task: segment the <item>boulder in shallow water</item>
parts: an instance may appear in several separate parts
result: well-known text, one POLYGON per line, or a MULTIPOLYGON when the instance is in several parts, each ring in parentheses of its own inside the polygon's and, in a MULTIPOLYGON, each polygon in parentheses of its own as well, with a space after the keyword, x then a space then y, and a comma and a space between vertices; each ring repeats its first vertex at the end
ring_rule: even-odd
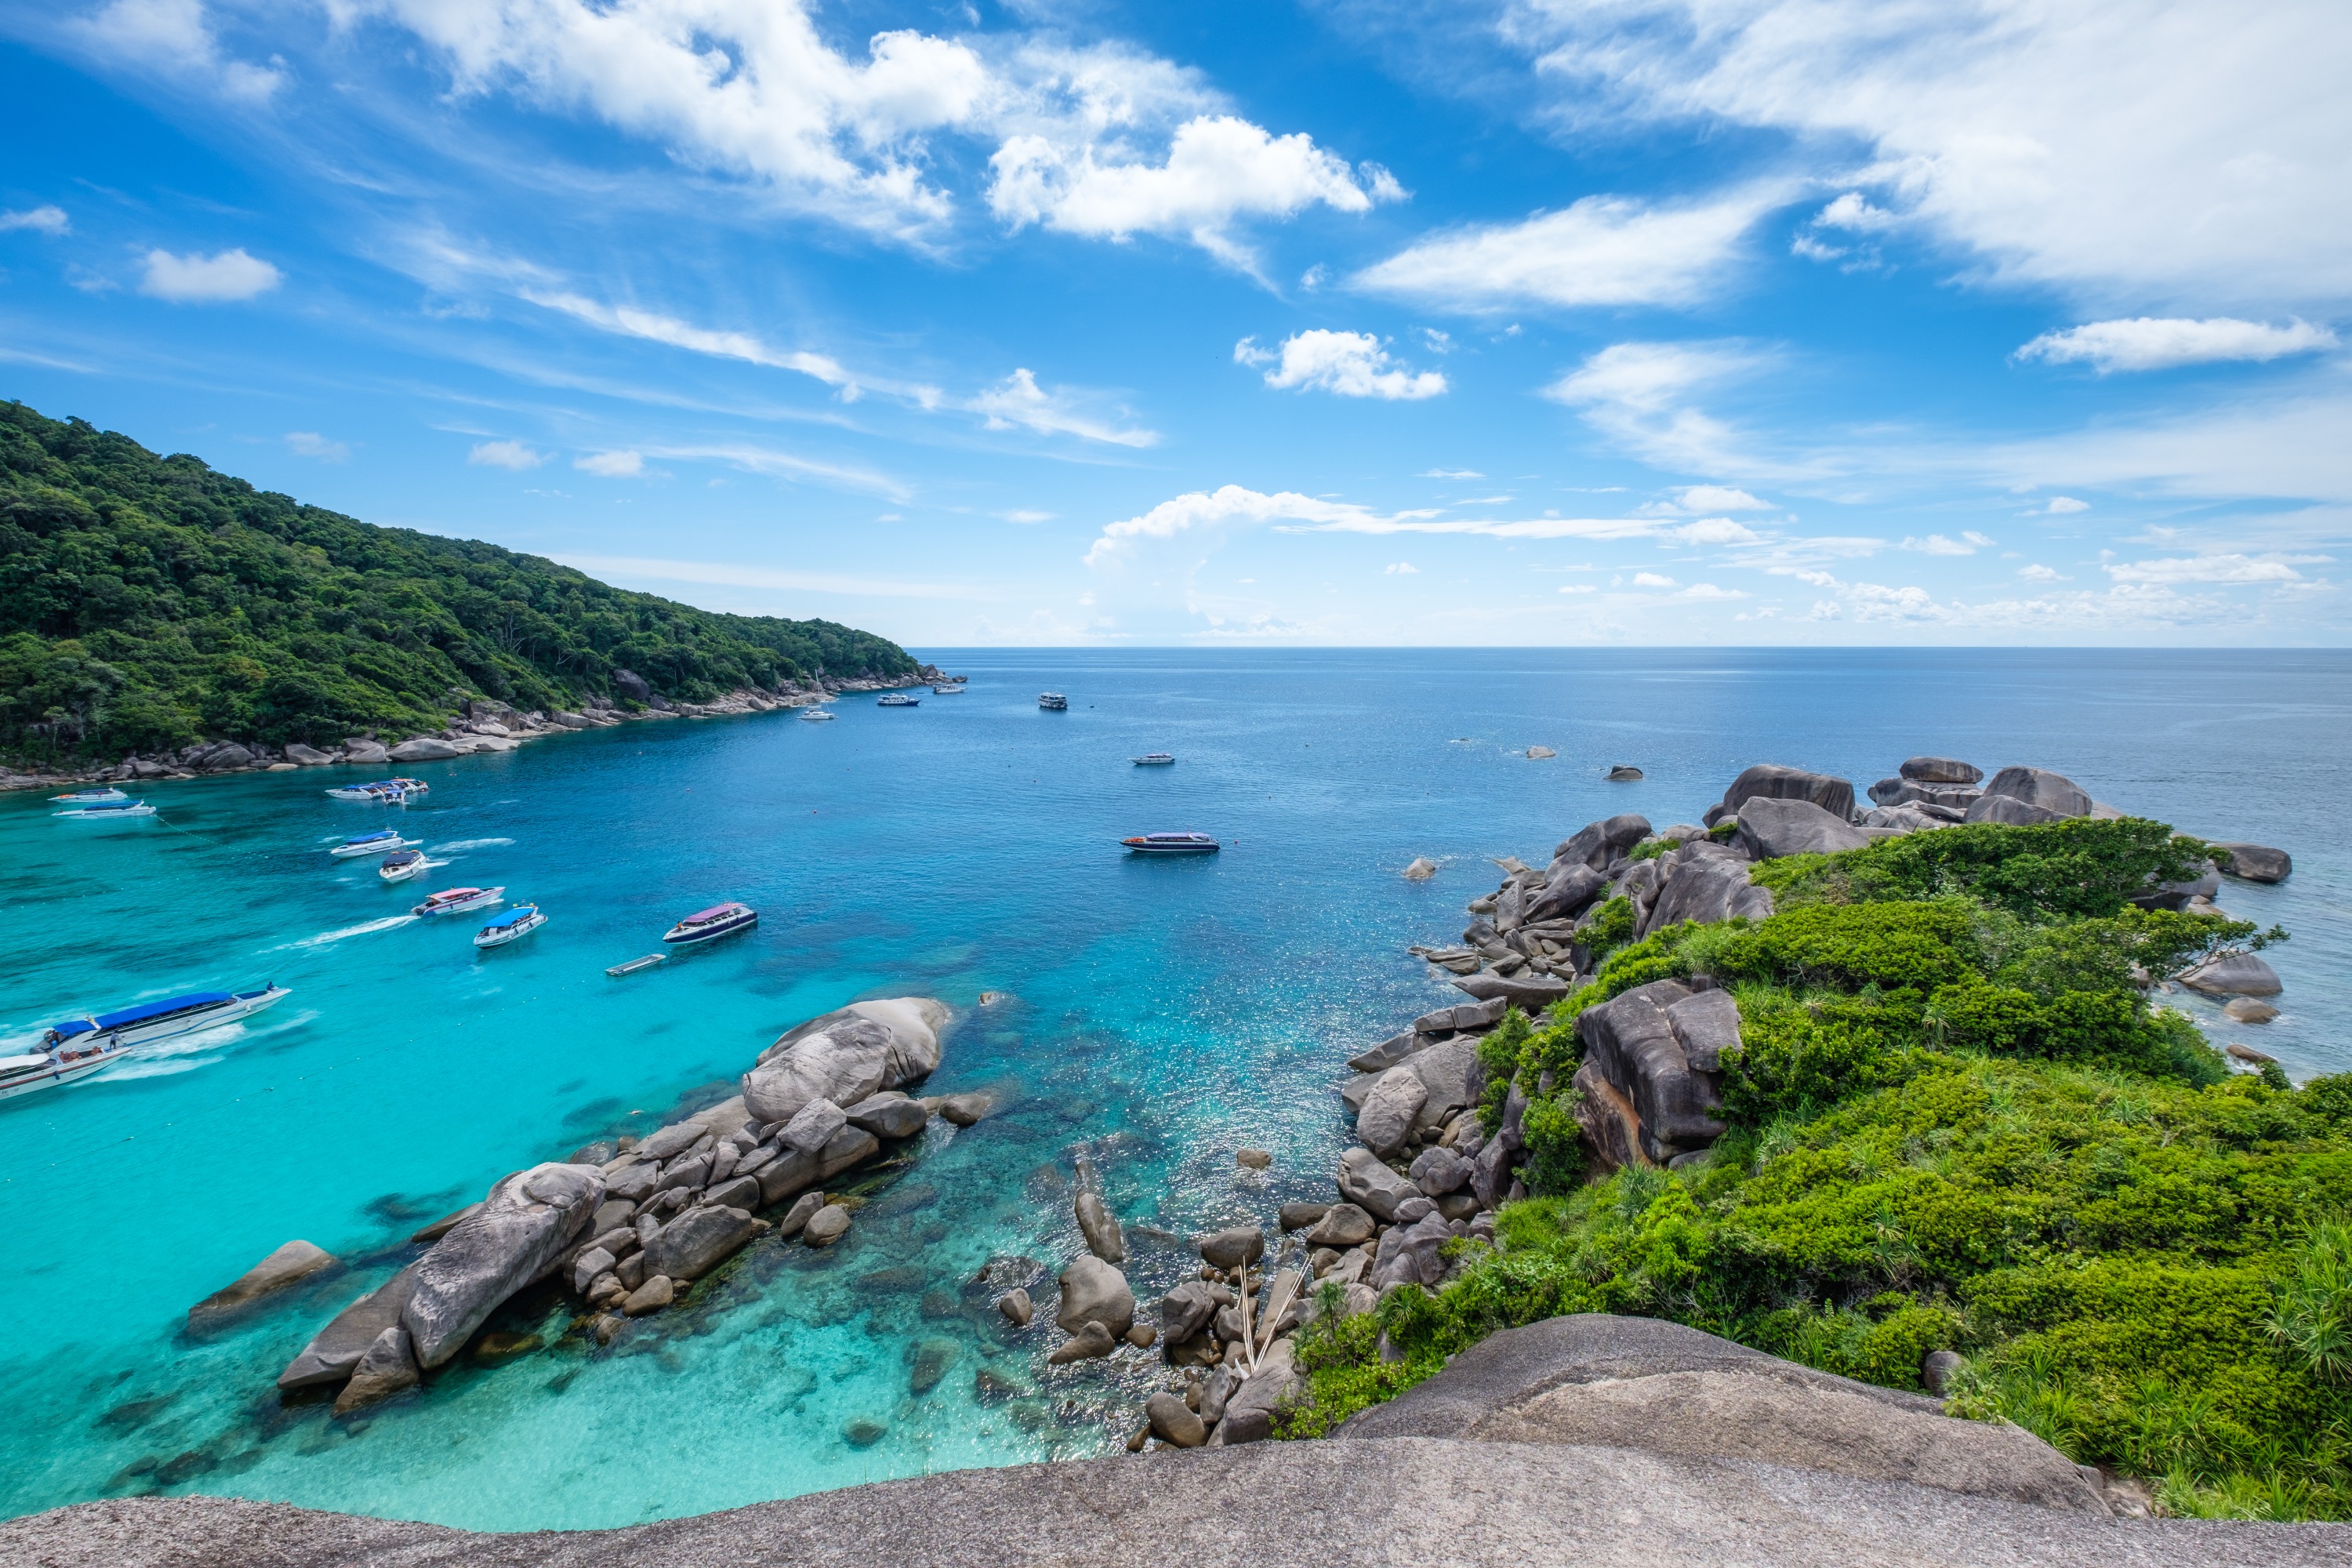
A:
POLYGON ((386 760, 395 763, 404 763, 452 759, 463 754, 457 747, 447 742, 430 737, 418 737, 402 742, 390 750, 386 760))
POLYGON ((408 1331, 402 1325, 394 1324, 383 1330, 356 1363, 351 1377, 333 1405, 334 1415, 341 1415, 379 1402, 422 1381, 408 1331))
POLYGON ((922 1103, 894 1091, 875 1095, 845 1109, 849 1123, 880 1138, 896 1140, 912 1137, 923 1131, 930 1115, 922 1103))
POLYGON ((800 1233, 808 1245, 814 1247, 829 1247, 848 1232, 852 1222, 851 1211, 847 1206, 838 1204, 827 1204, 810 1216, 800 1233))
POLYGON ((418 1264, 411 1263, 381 1287, 359 1298, 337 1314, 282 1371, 277 1381, 281 1391, 340 1382, 349 1377, 364 1354, 385 1330, 397 1324, 415 1284, 418 1264))
POLYGON ((1047 1357, 1049 1364, 1066 1364, 1078 1361, 1106 1357, 1117 1349, 1119 1339, 1099 1322, 1089 1321, 1081 1323, 1066 1342, 1047 1357))
POLYGON ((743 1079, 744 1099, 750 1113, 762 1122, 786 1122, 812 1100, 822 1098, 839 1105, 856 1104, 880 1091, 919 1081, 937 1068, 940 1057, 939 1033, 950 1016, 945 1005, 930 999, 912 997, 858 1003, 796 1026, 762 1052, 756 1066, 743 1079))
POLYGON ((623 1313, 631 1318, 646 1315, 670 1306, 676 1299, 676 1291, 672 1279, 657 1274, 646 1279, 622 1303, 623 1313))
POLYGON ((1607 776, 1608 782, 1638 782, 1644 778, 1643 771, 1637 766, 1627 764, 1616 764, 1609 770, 1607 776))
POLYGON ((1122 1227, 1096 1192, 1081 1190, 1075 1199, 1075 1217, 1088 1248, 1097 1258, 1110 1264, 1124 1263, 1127 1256, 1122 1227))
POLYGON ((984 1091, 970 1091, 940 1098, 936 1108, 939 1115, 952 1125, 961 1128, 971 1127, 984 1120, 994 1109, 994 1098, 984 1091))
POLYGON ((1196 1237, 1196 1247, 1203 1261, 1213 1268, 1223 1270, 1234 1269, 1254 1262, 1264 1255, 1265 1237, 1255 1226, 1233 1226, 1196 1237))
POLYGON ((1011 1324, 1017 1328, 1026 1328, 1034 1319, 1034 1303, 1025 1288, 1015 1288, 998 1299, 996 1305, 999 1310, 1011 1324))
POLYGON ((337 1264, 332 1255, 306 1241, 297 1239, 277 1248, 236 1281, 196 1304, 188 1314, 192 1325, 232 1312, 337 1264))
POLYGON ((1871 841, 1868 835, 1848 822, 1843 815, 1834 815, 1808 800, 1759 796, 1748 800, 1738 813, 1738 840, 1751 859, 1759 861, 1802 853, 1831 853, 1860 847, 1871 841))
POLYGON ((740 1208, 700 1205, 689 1209, 664 1227, 645 1248, 648 1273, 666 1276, 674 1281, 691 1281, 701 1277, 770 1227, 740 1208))
POLYGON ((803 1194, 777 1224, 776 1229, 779 1237, 789 1237, 801 1234, 812 1217, 826 1206, 824 1194, 812 1192, 803 1194))
POLYGON ((2214 842, 2209 846, 2215 853, 2216 863, 2222 874, 2240 879, 2263 883, 2274 883, 2285 880, 2292 871, 2292 858, 2287 852, 2277 848, 2244 842, 2214 842))
POLYGON ((2221 953, 2179 977, 2184 985, 2209 995, 2271 996, 2283 993, 2283 984, 2270 963, 2252 952, 2231 952, 2221 953))
POLYGON ((1438 865, 1426 858, 1416 858, 1406 867, 1402 874, 1405 879, 1419 881, 1430 879, 1435 876, 1439 868, 1438 865))
POLYGON ((602 1172, 593 1167, 545 1163, 505 1178, 494 1187, 479 1211, 456 1226, 418 1262, 415 1287, 401 1314, 420 1364, 429 1369, 450 1360, 499 1305, 556 1268, 569 1244, 583 1233, 605 1194, 602 1172))
POLYGON ((2224 1014, 2236 1022, 2252 1024, 2267 1023, 2279 1016, 2279 1009, 2270 1004, 2247 996, 2241 995, 2233 998, 2223 1006, 2224 1014))
POLYGON ((1123 1335, 1134 1321, 1135 1300, 1123 1272, 1092 1255, 1083 1255, 1070 1261, 1059 1277, 1060 1302, 1056 1315, 1057 1325, 1066 1332, 1076 1333, 1084 1322, 1097 1322, 1112 1337, 1123 1335))

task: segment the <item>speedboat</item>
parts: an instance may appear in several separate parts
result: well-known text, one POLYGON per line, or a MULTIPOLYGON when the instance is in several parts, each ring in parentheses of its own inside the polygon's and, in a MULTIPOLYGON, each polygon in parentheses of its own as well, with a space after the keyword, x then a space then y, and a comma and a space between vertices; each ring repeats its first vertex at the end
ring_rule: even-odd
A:
POLYGON ((352 836, 331 848, 330 853, 336 858, 348 858, 386 854, 393 850, 415 848, 422 841, 404 838, 395 830, 381 829, 366 834, 352 836))
POLYGON ((1194 832, 1157 833, 1126 838, 1120 841, 1130 852, 1139 855, 1187 855, 1217 853, 1221 847, 1214 836, 1194 832))
POLYGON ((394 804, 403 804, 409 797, 427 793, 429 785, 423 781, 406 778, 392 778, 330 788, 323 792, 332 798, 349 801, 394 804))
POLYGON ((961 682, 934 684, 931 689, 935 695, 952 695, 962 694, 967 688, 961 682))
POLYGON ((131 798, 123 792, 110 786, 100 789, 85 790, 52 796, 52 800, 61 804, 83 805, 125 802, 131 798))
POLYGON ((535 905, 524 904, 484 922, 471 941, 478 950, 504 945, 519 940, 546 923, 548 918, 535 905))
POLYGON ((903 692, 894 692, 879 699, 877 705, 882 707, 912 707, 919 705, 919 699, 903 692))
POLYGON ((56 817, 94 821, 119 820, 155 816, 156 808, 143 801, 128 799, 116 802, 94 804, 72 807, 52 814, 56 817))
POLYGON ((1068 706, 1066 696, 1059 693, 1047 691, 1040 694, 1038 703, 1041 710, 1055 711, 1066 710, 1068 706))
POLYGON ((386 883, 404 881, 421 875, 427 869, 427 863, 420 851, 414 849, 400 849, 386 857, 379 867, 378 875, 386 883))
POLYGON ((489 907, 503 900, 504 887, 489 888, 460 887, 440 890, 432 894, 422 903, 412 908, 411 913, 421 918, 489 907))
POLYGON ((1134 765, 1142 766, 1159 766, 1172 765, 1176 759, 1172 753, 1160 752, 1146 754, 1130 759, 1134 765))
POLYGON ((662 938, 663 942, 673 947, 697 944, 715 940, 757 925, 757 910, 739 902, 727 902, 689 915, 672 927, 662 938))
POLYGON ((44 1051, 0 1058, 0 1100, 95 1076, 131 1054, 126 1047, 102 1043, 97 1046, 44 1051))
POLYGON ((834 713, 820 708, 809 708, 802 710, 798 718, 803 721, 830 721, 838 717, 834 713))
POLYGON ((261 990, 239 994, 221 993, 189 994, 61 1023, 44 1031, 39 1047, 46 1052, 83 1052, 95 1048, 125 1048, 145 1045, 241 1019, 272 1005, 290 993, 288 989, 267 984, 261 990))

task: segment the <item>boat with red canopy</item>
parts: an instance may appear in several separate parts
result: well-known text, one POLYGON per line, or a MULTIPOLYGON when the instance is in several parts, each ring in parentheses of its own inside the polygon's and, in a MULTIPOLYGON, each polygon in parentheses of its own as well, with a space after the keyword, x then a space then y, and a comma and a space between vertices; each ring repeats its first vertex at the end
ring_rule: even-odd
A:
POLYGON ((670 946, 693 945, 716 940, 755 926, 759 918, 756 910, 740 902, 726 902, 689 915, 672 927, 661 940, 670 946))

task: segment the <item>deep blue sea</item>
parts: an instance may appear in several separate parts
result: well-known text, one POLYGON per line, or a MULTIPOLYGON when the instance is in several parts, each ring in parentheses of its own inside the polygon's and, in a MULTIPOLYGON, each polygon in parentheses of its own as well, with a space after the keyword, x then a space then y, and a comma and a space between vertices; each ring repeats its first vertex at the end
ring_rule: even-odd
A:
POLYGON ((0 1513, 149 1489, 228 1494, 488 1529, 607 1526, 929 1470, 1107 1452, 1124 1441, 1155 1363, 1145 1354, 1048 1370, 1042 1331, 1013 1334, 969 1280, 992 1257, 1069 1258, 1071 1158, 1089 1152, 1132 1236, 1138 1296, 1153 1296, 1189 1267, 1179 1237, 1329 1189, 1342 1057, 1451 995, 1403 948, 1456 936, 1502 854, 1540 864, 1559 837, 1615 811, 1693 821, 1745 764, 1778 761, 1873 782, 1916 752, 2056 768, 2105 801, 2202 834, 2284 846, 2297 870, 2281 888, 2224 884, 2225 909, 2295 933, 2271 955, 2288 985, 2277 1023, 2241 1028, 2192 1004, 2217 1038, 2260 1044, 2298 1077, 2352 1068, 2346 908, 2352 900, 2352 655, 2264 651, 939 651, 971 689, 898 711, 853 697, 823 726, 782 715, 627 726, 410 770, 434 788, 394 819, 440 863, 425 883, 391 887, 325 848, 386 813, 325 798, 329 769, 159 786, 156 821, 86 828, 23 794, 0 800, 0 1040, 19 1041, 55 1018, 192 989, 292 986, 276 1011, 152 1054, 91 1081, 0 1105, 1 1342, 0 1513), (765 1242, 722 1279, 592 1354, 551 1295, 524 1299, 495 1327, 545 1332, 547 1348, 493 1368, 458 1362, 425 1389, 354 1423, 275 1396, 274 1373, 332 1311, 404 1260, 404 1237, 515 1168, 717 1099, 783 1026, 864 995, 934 994, 958 1012, 934 1090, 993 1088, 1008 1109, 963 1132, 935 1123, 914 1165, 877 1177, 847 1241, 826 1254, 765 1242), (187 1335, 185 1310, 293 1237, 334 1251, 348 1266, 215 1335, 187 1335), (478 956, 467 922, 405 918, 426 887, 499 883, 551 916, 521 944, 478 956), (757 933, 618 982, 604 967, 653 949, 669 921, 723 898, 760 907, 757 933), (1210 860, 1137 862, 1116 839, 1171 827, 1213 831, 1228 847, 1210 860), (1276 1152, 1269 1173, 1235 1173, 1241 1144, 1276 1152), (919 1355, 947 1373, 918 1394, 909 1370, 919 1355), (1443 865, 1427 884, 1398 875, 1418 855, 1443 865), (1603 782, 1616 762, 1647 770, 1638 784, 1603 782), (1069 712, 1039 711, 1041 689, 1067 692, 1069 712), (1149 750, 1176 752, 1172 769, 1129 765, 1149 750))

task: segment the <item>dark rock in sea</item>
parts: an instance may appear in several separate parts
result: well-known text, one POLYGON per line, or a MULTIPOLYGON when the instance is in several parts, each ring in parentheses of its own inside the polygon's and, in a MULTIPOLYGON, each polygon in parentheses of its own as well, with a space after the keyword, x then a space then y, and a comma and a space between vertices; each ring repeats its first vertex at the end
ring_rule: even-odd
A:
POLYGON ((1123 1334, 1134 1321, 1135 1300, 1122 1271, 1088 1254, 1071 1260, 1059 1277, 1060 1300, 1055 1322, 1066 1332, 1076 1333, 1081 1324, 1091 1321, 1100 1324, 1110 1337, 1123 1334))
POLYGON ((1026 1289, 1015 1288, 999 1298, 996 1304, 1001 1313, 1014 1328, 1026 1328, 1033 1320, 1034 1308, 1031 1298, 1026 1289))
POLYGON ((1279 1205, 1278 1219, 1280 1228, 1286 1232, 1302 1230, 1314 1226, 1322 1218, 1331 1205, 1323 1204, 1300 1202, 1289 1202, 1279 1205))
POLYGON ((1860 847, 1871 841, 1868 835, 1850 824, 1843 814, 1835 815, 1809 800, 1759 796, 1748 799, 1738 813, 1738 839, 1751 859, 1758 861, 1804 853, 1830 853, 1860 847))
POLYGON ((312 1244, 298 1238, 280 1246, 233 1283, 199 1302, 188 1313, 192 1328, 223 1317, 336 1265, 335 1257, 312 1244))
POLYGON ((929 1338, 909 1348, 908 1355, 910 1393, 918 1397, 927 1394, 940 1383, 960 1354, 960 1348, 956 1342, 942 1338, 929 1338))
POLYGON ((1104 1262, 1117 1265, 1127 1261, 1127 1249, 1121 1227, 1097 1194, 1088 1190, 1080 1190, 1076 1195, 1074 1205, 1076 1223, 1090 1251, 1104 1262))
POLYGON ((860 1417, 845 1423, 843 1428, 844 1440, 851 1447, 860 1448, 870 1447, 887 1435, 887 1424, 868 1418, 860 1417))
POLYGON ((2209 995, 2267 996, 2280 994, 2284 986, 2273 967, 2264 960, 2251 952, 2226 952, 2179 976, 2182 984, 2209 995))
POLYGON ((1081 1323, 1064 1344, 1056 1348, 1047 1358, 1049 1364, 1059 1365, 1089 1359, 1097 1359, 1109 1355, 1117 1349, 1119 1339, 1099 1321, 1087 1321, 1081 1323))
POLYGON ((2273 1005, 2247 996, 2235 996, 2223 1005, 2223 1013, 2235 1022, 2250 1024, 2270 1023, 2279 1016, 2279 1009, 2273 1005))
POLYGON ((526 1356, 542 1348, 544 1340, 537 1333, 490 1332, 475 1341, 469 1358, 479 1365, 495 1366, 526 1356))
POLYGON ((994 1106, 993 1097, 984 1092, 966 1092, 941 1097, 937 1105, 938 1115, 957 1127, 971 1127, 986 1118, 994 1106))
POLYGON ((2263 883, 2274 883, 2285 880, 2292 871, 2292 858, 2284 850, 2245 842, 2217 842, 2209 845, 2216 853, 2216 862, 2221 873, 2239 879, 2263 883))
POLYGON ((1916 756, 1903 762, 1898 770, 1901 778, 1921 784, 1970 785, 1978 784, 1984 776, 1981 769, 1965 762, 1948 758, 1916 756))
POLYGON ((1617 764, 1610 769, 1607 776, 1608 782, 1634 782, 1644 778, 1643 771, 1639 767, 1628 764, 1617 764))

